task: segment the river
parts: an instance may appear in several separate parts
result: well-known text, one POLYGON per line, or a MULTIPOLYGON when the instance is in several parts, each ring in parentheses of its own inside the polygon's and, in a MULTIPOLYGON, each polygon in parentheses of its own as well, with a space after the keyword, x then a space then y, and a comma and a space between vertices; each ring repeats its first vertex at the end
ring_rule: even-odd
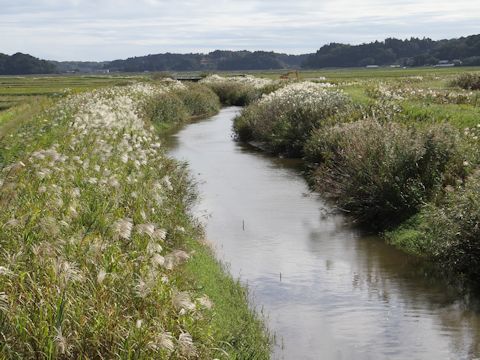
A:
POLYGON ((441 281, 430 276, 419 261, 385 244, 381 239, 364 234, 340 214, 332 214, 328 205, 319 195, 311 192, 299 170, 299 162, 272 157, 232 140, 232 120, 241 108, 229 107, 210 119, 187 125, 170 139, 170 154, 179 160, 187 161, 196 180, 201 198, 195 210, 196 215, 205 223, 207 239, 214 244, 218 257, 229 264, 232 275, 239 278, 250 287, 253 305, 265 314, 268 327, 277 336, 272 359, 471 359, 480 358, 480 314, 477 307, 441 281))

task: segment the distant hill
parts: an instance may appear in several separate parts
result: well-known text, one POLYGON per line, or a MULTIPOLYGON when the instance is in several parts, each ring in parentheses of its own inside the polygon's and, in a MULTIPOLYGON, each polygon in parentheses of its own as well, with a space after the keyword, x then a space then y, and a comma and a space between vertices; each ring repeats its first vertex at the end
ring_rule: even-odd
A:
POLYGON ((104 66, 109 62, 101 62, 87 61, 89 62, 81 61, 61 61, 63 62, 55 61, 50 61, 50 63, 54 65, 59 73, 91 73, 100 72, 104 71, 104 66))
POLYGON ((389 38, 381 42, 377 41, 359 45, 353 45, 333 43, 321 47, 316 53, 309 56, 302 64, 302 68, 347 67, 360 67, 370 65, 391 65, 414 66, 435 65, 442 61, 465 65, 480 65, 480 34, 456 39, 434 41, 428 38, 414 38, 403 40, 389 38))
POLYGON ((56 72, 56 66, 47 61, 38 59, 30 55, 21 53, 17 53, 10 56, 0 53, 0 75, 12 75, 35 74, 48 74, 56 72))
POLYGON ((105 64, 103 68, 112 71, 132 72, 153 71, 171 71, 260 70, 300 68, 313 69, 331 67, 364 67, 370 65, 389 65, 414 66, 435 65, 439 62, 473 66, 480 65, 480 34, 456 39, 434 41, 428 38, 412 38, 404 40, 389 38, 384 41, 378 41, 357 45, 331 43, 322 47, 315 54, 291 55, 272 52, 258 51, 227 51, 217 50, 207 54, 176 54, 168 53, 135 57, 124 60, 116 60, 105 64))
POLYGON ((300 67, 301 63, 306 59, 307 55, 289 55, 272 52, 258 51, 253 52, 247 51, 227 51, 217 50, 206 54, 176 54, 168 53, 129 58, 125 60, 116 60, 104 65, 104 68, 113 71, 131 72, 154 71, 197 71, 230 70, 261 70, 278 69, 300 67))

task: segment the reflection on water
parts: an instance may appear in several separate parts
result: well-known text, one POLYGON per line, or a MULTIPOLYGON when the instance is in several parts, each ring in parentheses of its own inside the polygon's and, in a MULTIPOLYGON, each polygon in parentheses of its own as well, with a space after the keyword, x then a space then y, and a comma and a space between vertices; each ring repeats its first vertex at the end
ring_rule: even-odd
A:
POLYGON ((230 264, 233 276, 240 276, 251 288, 255 304, 265 310, 269 327, 277 336, 277 344, 273 355, 274 359, 470 359, 480 356, 480 316, 473 306, 440 281, 431 278, 416 260, 388 246, 378 239, 366 236, 346 223, 341 215, 325 215, 329 209, 318 195, 311 193, 297 169, 298 162, 272 158, 233 141, 231 137, 231 122, 239 108, 227 108, 211 119, 187 126, 172 139, 171 154, 178 159, 188 161, 193 174, 199 182, 201 200, 196 210, 197 215, 205 221, 208 239, 214 243, 219 256, 230 264))

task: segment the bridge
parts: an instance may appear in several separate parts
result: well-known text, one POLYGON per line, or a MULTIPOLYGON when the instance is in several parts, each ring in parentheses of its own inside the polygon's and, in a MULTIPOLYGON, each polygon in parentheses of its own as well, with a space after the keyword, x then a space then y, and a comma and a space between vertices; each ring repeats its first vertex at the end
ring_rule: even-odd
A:
POLYGON ((179 76, 175 76, 174 79, 179 81, 183 81, 196 82, 200 81, 203 77, 199 76, 189 75, 181 75, 179 76))

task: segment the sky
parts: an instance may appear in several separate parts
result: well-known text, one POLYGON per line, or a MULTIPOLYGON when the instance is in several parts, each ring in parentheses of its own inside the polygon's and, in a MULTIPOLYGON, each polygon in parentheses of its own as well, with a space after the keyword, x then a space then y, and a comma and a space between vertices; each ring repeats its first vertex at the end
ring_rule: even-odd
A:
POLYGON ((356 44, 388 38, 429 37, 436 40, 480 33, 480 0, 249 0, 22 0, 0 0, 0 53, 12 54, 16 52, 29 53, 37 57, 53 60, 103 61, 166 52, 188 53, 193 52, 207 52, 217 49, 240 50, 269 50, 293 54, 316 52, 322 45, 332 42, 356 44))

